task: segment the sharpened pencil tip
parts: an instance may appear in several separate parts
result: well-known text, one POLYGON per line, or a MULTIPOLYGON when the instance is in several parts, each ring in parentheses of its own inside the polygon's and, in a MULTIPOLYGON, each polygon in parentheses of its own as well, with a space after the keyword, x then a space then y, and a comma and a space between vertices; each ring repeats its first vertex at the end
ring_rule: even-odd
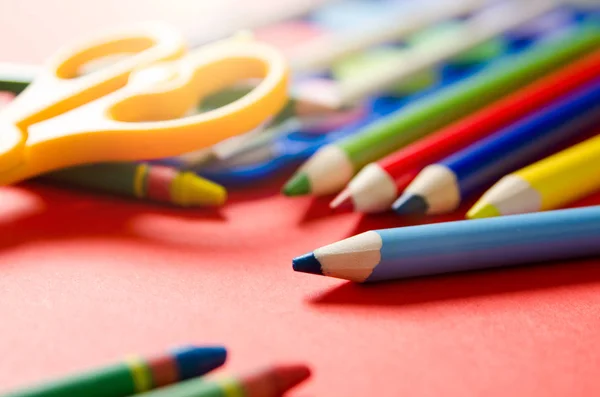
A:
POLYGON ((340 193, 331 201, 329 205, 330 209, 334 210, 337 212, 346 211, 346 210, 350 211, 354 211, 354 205, 352 197, 352 193, 349 189, 345 189, 340 193))
POLYGON ((298 173, 291 178, 285 185, 283 189, 283 194, 287 196, 297 196, 309 194, 311 190, 310 182, 307 175, 304 173, 298 173))
POLYGON ((502 215, 498 209, 494 206, 490 204, 483 202, 477 202, 468 212, 466 216, 470 219, 476 219, 494 217, 500 216, 502 215))
POLYGON ((308 273, 313 274, 322 275, 321 265, 312 252, 307 254, 297 257, 293 259, 293 271, 308 273))
POLYGON ((427 211, 429 206, 425 198, 419 195, 409 194, 403 194, 393 204, 392 208, 397 214, 402 215, 412 215, 410 214, 424 215, 427 211))

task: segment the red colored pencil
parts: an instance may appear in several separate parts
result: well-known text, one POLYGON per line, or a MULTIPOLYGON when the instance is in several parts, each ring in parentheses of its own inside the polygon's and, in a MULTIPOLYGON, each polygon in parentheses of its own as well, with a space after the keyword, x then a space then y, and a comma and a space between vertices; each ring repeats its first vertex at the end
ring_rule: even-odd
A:
POLYGON ((405 147, 377 162, 367 165, 331 203, 332 208, 350 208, 362 212, 378 212, 388 210, 393 202, 407 185, 406 179, 426 166, 455 152, 539 109, 561 96, 572 91, 600 75, 600 49, 568 65, 562 69, 537 80, 511 95, 505 97, 485 108, 450 125, 423 139, 405 147))

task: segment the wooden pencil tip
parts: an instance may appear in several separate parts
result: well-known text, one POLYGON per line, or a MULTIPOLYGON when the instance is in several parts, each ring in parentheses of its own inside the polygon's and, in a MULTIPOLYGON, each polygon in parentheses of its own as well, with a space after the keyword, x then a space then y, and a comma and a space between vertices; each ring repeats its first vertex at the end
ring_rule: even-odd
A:
POLYGON ((352 196, 352 192, 348 189, 345 189, 341 192, 330 202, 329 207, 333 210, 337 212, 348 211, 354 211, 354 205, 352 196))
POLYGON ((298 173, 291 178, 285 185, 282 190, 283 194, 287 196, 297 196, 309 194, 311 190, 310 182, 307 175, 304 173, 298 173))
POLYGON ((427 211, 429 206, 425 198, 419 195, 409 194, 404 194, 393 204, 392 208, 397 214, 402 215, 410 215, 414 214, 419 215, 424 215, 427 211))
POLYGON ((498 209, 494 206, 490 204, 483 202, 477 202, 468 212, 466 216, 470 219, 476 219, 494 217, 500 216, 502 215, 498 209))

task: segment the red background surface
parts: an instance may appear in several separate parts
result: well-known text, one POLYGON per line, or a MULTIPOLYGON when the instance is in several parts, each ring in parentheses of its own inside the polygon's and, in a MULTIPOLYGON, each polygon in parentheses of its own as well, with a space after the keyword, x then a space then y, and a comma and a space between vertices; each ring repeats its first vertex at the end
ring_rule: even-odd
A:
MULTIPOLYGON (((579 396, 600 394, 600 271, 598 260, 532 266, 364 286, 291 272, 291 257, 361 231, 416 223, 388 215, 364 218, 355 214, 329 214, 325 200, 283 198, 277 193, 284 177, 264 185, 232 192, 230 202, 221 211, 173 209, 152 204, 59 189, 33 182, 0 190, 0 391, 113 361, 129 353, 151 354, 179 344, 223 343, 231 352, 226 371, 241 371, 277 361, 306 361, 314 371, 314 377, 292 395, 299 396, 515 396, 579 396)), ((87 31, 85 17, 64 17, 67 8, 58 9, 36 2, 11 0, 0 5, 0 60, 38 61, 70 36, 87 31), (43 17, 45 24, 34 23, 43 17)), ((95 5, 94 20, 109 22, 137 19, 134 3, 121 0, 95 5)), ((577 204, 600 204, 600 194, 577 204)), ((459 216, 436 218, 427 221, 458 220, 459 216)))

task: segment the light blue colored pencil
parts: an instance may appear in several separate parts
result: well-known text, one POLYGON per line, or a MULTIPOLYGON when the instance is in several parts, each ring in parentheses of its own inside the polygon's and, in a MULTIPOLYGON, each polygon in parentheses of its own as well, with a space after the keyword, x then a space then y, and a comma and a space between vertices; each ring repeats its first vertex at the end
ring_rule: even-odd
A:
POLYGON ((600 255, 600 206, 492 218, 369 231, 320 248, 293 260, 294 271, 330 276, 358 282, 373 282, 446 273, 525 264, 553 260, 561 260, 600 255))

